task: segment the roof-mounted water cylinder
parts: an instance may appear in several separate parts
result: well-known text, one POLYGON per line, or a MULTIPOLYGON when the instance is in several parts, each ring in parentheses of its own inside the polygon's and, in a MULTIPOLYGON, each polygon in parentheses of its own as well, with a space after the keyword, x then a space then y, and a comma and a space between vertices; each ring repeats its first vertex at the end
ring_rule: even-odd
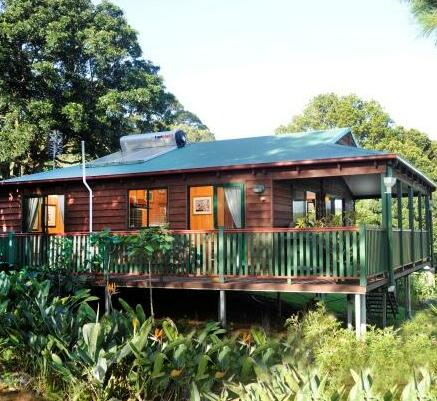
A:
POLYGON ((187 140, 185 132, 181 130, 173 130, 171 131, 167 131, 134 135, 128 135, 120 138, 120 144, 122 152, 124 155, 144 149, 163 147, 175 147, 181 148, 185 146, 187 140))

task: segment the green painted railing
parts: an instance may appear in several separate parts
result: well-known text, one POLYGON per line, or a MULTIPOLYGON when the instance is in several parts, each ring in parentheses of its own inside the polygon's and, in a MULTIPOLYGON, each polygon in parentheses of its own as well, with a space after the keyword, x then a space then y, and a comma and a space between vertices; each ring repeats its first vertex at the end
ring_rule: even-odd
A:
MULTIPOLYGON (((258 276, 291 279, 295 277, 325 277, 345 279, 359 279, 364 286, 367 277, 387 273, 386 232, 378 228, 337 227, 332 228, 296 229, 250 229, 195 231, 173 231, 174 240, 170 254, 151 261, 151 269, 154 274, 169 275, 217 276, 221 279, 237 276, 258 276)), ((90 244, 89 233, 74 233, 61 236, 37 234, 11 234, 0 234, 0 261, 7 265, 35 266, 44 266, 53 267, 68 264, 67 268, 75 272, 102 272, 97 259, 98 249, 90 244), (70 238, 71 250, 68 261, 62 248, 66 244, 59 238, 70 238)), ((412 263, 412 254, 417 256, 414 261, 428 257, 425 253, 428 247, 421 243, 420 238, 428 238, 425 232, 401 232, 395 230, 393 247, 395 266, 400 267, 402 250, 403 265, 412 263)), ((131 257, 125 246, 119 245, 110 253, 112 273, 145 273, 149 270, 147 261, 137 257, 131 257)))
POLYGON ((430 247, 428 245, 429 238, 427 230, 416 230, 413 232, 410 230, 405 230, 393 229, 393 250, 394 266, 397 268, 414 263, 419 263, 430 259, 429 251, 430 247))
POLYGON ((381 274, 385 274, 387 271, 387 235, 385 230, 381 228, 373 227, 365 227, 363 231, 365 232, 365 243, 366 255, 365 260, 366 266, 367 276, 373 276, 381 274))

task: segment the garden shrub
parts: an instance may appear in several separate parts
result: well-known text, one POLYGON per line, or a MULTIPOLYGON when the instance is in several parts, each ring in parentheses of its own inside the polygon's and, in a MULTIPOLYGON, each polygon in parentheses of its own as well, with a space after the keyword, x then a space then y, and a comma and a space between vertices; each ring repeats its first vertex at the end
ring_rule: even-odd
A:
POLYGON ((79 289, 70 295, 59 296, 58 277, 50 273, 25 270, 0 274, 0 370, 33 377, 33 386, 51 400, 139 400, 182 400, 189 399, 230 400, 238 397, 242 400, 347 400, 397 400, 408 401, 411 394, 424 401, 432 400, 437 370, 437 308, 431 307, 398 329, 388 328, 383 330, 370 327, 364 340, 357 340, 353 332, 346 329, 321 305, 300 317, 294 316, 287 320, 287 335, 269 335, 260 328, 229 334, 214 321, 196 330, 180 331, 175 323, 168 319, 153 321, 139 304, 135 309, 120 299, 121 310, 112 309, 106 316, 89 306, 97 300, 85 289, 79 289))

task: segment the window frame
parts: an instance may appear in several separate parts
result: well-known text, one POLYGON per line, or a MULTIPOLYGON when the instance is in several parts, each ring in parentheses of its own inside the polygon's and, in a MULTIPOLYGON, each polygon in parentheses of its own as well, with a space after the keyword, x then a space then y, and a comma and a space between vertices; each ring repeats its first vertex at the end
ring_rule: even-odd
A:
POLYGON ((131 187, 127 189, 127 220, 126 225, 128 230, 133 231, 137 231, 145 228, 156 227, 160 227, 159 225, 157 226, 156 225, 150 226, 149 221, 149 194, 148 196, 149 191, 158 190, 166 190, 166 220, 167 220, 165 224, 169 224, 169 190, 168 186, 134 186, 136 187, 131 187), (147 198, 146 208, 147 210, 147 225, 138 227, 130 227, 130 214, 131 208, 130 201, 130 197, 129 195, 130 191, 137 191, 142 190, 147 192, 146 198, 147 198))
POLYGON ((218 203, 217 188, 221 187, 224 188, 231 188, 229 187, 239 188, 241 192, 240 195, 241 205, 242 221, 241 228, 245 228, 246 217, 245 208, 245 187, 244 183, 225 183, 223 184, 213 184, 213 214, 214 212, 213 220, 214 228, 219 230, 218 222, 217 224, 218 218, 218 203))
POLYGON ((37 234, 47 234, 50 227, 46 224, 47 217, 48 201, 49 196, 64 196, 64 219, 63 223, 64 227, 64 234, 66 231, 66 225, 68 209, 67 194, 63 193, 56 192, 52 193, 37 194, 29 193, 23 194, 21 204, 21 229, 22 233, 37 234), (31 198, 38 198, 42 199, 41 208, 41 223, 42 231, 27 231, 27 214, 28 200, 31 198))

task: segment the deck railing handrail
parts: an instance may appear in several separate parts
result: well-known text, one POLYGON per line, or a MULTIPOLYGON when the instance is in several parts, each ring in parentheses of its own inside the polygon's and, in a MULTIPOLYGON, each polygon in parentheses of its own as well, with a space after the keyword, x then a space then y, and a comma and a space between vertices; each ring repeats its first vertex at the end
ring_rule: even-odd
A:
MULTIPOLYGON (((337 231, 358 232, 359 228, 358 226, 331 226, 327 227, 310 227, 300 228, 292 227, 288 228, 266 227, 257 227, 233 229, 225 228, 224 233, 243 233, 286 232, 332 232, 337 231)), ((56 237, 64 237, 79 235, 87 235, 91 233, 88 231, 73 231, 75 232, 54 233, 32 232, 16 232, 0 233, 0 237, 6 237, 11 233, 15 236, 19 236, 42 235, 56 237)), ((209 229, 205 230, 191 229, 171 229, 168 231, 172 234, 203 234, 218 233, 220 229, 209 229)), ((118 235, 134 235, 141 231, 138 229, 133 229, 131 230, 111 230, 111 233, 118 235)), ((90 234, 97 234, 97 231, 90 234)))
MULTIPOLYGON (((386 232, 382 227, 349 226, 341 227, 281 228, 263 227, 236 229, 202 230, 169 230, 175 238, 170 255, 153 262, 154 274, 218 276, 223 281, 225 277, 244 276, 270 276, 289 280, 294 277, 304 277, 339 278, 345 280, 353 278, 358 279, 362 285, 366 285, 369 276, 387 275, 388 271, 386 247, 386 232)), ((70 265, 73 271, 89 271, 100 268, 93 265, 93 258, 98 251, 96 246, 90 246, 90 232, 51 234, 31 233, 0 233, 0 262, 12 265, 25 265, 32 266, 45 265, 54 266, 61 257, 62 250, 56 238, 69 238, 72 243, 73 253, 70 265)), ((402 230, 402 236, 400 230, 394 229, 394 241, 393 252, 403 252, 402 257, 395 257, 395 268, 399 267, 399 260, 403 260, 407 263, 416 263, 429 257, 426 252, 427 247, 420 243, 423 231, 402 230)), ((112 257, 114 265, 113 273, 143 273, 146 263, 142 259, 128 257, 126 245, 120 245, 117 249, 117 254, 112 257)), ((119 235, 135 235, 138 230, 112 232, 119 235)))

